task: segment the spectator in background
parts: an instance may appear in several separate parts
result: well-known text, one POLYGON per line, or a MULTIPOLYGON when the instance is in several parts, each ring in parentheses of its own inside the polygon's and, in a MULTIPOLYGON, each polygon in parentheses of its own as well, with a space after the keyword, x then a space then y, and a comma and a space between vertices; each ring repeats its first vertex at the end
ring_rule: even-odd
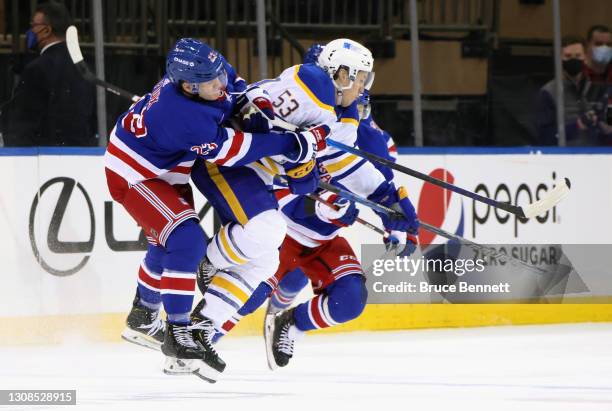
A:
MULTIPOLYGON (((579 37, 572 36, 563 38, 562 45, 563 83, 565 115, 565 129, 567 145, 575 146, 601 145, 610 133, 610 128, 601 121, 601 113, 596 110, 594 102, 588 99, 588 92, 590 88, 590 83, 586 78, 584 72, 585 53, 584 40, 579 37)), ((542 87, 538 95, 537 108, 537 117, 538 141, 540 145, 558 145, 557 118, 557 98, 555 90, 555 83, 554 79, 542 87)))
POLYGON ((64 5, 53 2, 39 5, 35 10, 26 38, 28 48, 39 52, 40 56, 25 66, 13 94, 12 104, 8 111, 7 127, 4 137, 5 146, 93 146, 98 144, 95 134, 95 87, 84 80, 75 67, 70 58, 65 41, 65 32, 71 21, 69 14, 64 5))
POLYGON ((612 83, 612 34, 607 26, 603 25, 594 25, 589 30, 587 36, 587 52, 585 60, 585 72, 587 79, 594 83, 612 83))

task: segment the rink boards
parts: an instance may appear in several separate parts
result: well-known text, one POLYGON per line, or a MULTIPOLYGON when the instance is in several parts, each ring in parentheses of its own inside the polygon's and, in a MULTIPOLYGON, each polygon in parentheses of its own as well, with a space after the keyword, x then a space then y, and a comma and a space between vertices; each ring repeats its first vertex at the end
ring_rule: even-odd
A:
MULTIPOLYGON (((122 209, 111 201, 104 179, 101 149, 0 149, 0 223, 4 240, 0 252, 3 263, 1 341, 6 342, 7 335, 23 335, 32 342, 56 338, 68 329, 79 335, 82 330, 97 340, 116 339, 133 296, 137 270, 145 245, 139 229, 122 209)), ((612 149, 548 149, 544 154, 534 149, 430 149, 401 151, 399 163, 499 200, 522 204, 533 200, 566 176, 572 180, 572 193, 561 204, 544 216, 524 223, 504 212, 497 212, 454 194, 441 201, 431 204, 432 188, 411 177, 401 175, 396 179, 406 186, 419 214, 451 233, 460 231, 464 237, 481 243, 612 244, 612 149)), ((359 319, 333 330, 366 330, 612 320, 612 307, 604 304, 538 305, 514 304, 433 305, 379 305, 369 305, 359 319)), ((379 238, 363 227, 351 227, 343 232, 359 254, 360 243, 378 243, 379 238)), ((261 330, 261 313, 245 320, 235 334, 254 334, 261 330)), ((206 212, 201 224, 209 236, 213 231, 212 213, 206 212)), ((604 290, 592 302, 606 302, 611 294, 604 290)), ((360 215, 370 221, 379 221, 368 209, 360 215)), ((197 195, 196 210, 205 210, 205 200, 197 195)), ((428 242, 441 242, 440 238, 428 237, 428 242)))

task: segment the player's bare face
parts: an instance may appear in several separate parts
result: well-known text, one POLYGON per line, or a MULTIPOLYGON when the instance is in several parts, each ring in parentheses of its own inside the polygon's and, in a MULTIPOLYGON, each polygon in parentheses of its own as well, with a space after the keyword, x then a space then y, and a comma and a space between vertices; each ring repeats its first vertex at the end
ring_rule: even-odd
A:
POLYGON ((214 101, 224 95, 225 89, 226 84, 218 78, 207 82, 200 83, 199 88, 199 95, 202 99, 210 101, 214 101))
MULTIPOLYGON (((351 88, 343 90, 342 98, 341 102, 341 106, 346 107, 350 106, 364 90, 365 84, 367 77, 367 72, 359 71, 353 83, 351 88)), ((346 76, 344 87, 348 86, 350 82, 346 76)))

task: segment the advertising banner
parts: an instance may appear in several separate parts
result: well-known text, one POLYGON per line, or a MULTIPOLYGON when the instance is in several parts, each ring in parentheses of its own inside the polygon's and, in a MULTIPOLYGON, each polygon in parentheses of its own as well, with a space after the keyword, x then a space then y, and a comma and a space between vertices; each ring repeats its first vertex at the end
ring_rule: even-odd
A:
MULTIPOLYGON (((128 311, 135 290, 137 269, 146 248, 146 241, 141 231, 123 209, 112 200, 107 190, 101 155, 0 156, 0 223, 4 240, 0 253, 3 263, 3 285, 0 289, 4 316, 75 314, 128 311)), ((572 182, 571 194, 554 208, 543 215, 527 221, 408 176, 396 173, 396 183, 405 185, 421 220, 452 233, 483 244, 521 245, 513 252, 533 254, 527 247, 532 244, 611 244, 612 237, 612 155, 490 154, 429 155, 400 155, 399 163, 485 196, 522 205, 533 202, 567 176, 572 182)), ((362 244, 381 244, 380 236, 364 227, 357 225, 341 231, 360 255, 362 244)), ((213 213, 202 196, 196 193, 196 209, 202 216, 202 225, 208 236, 213 234, 213 213)), ((419 236, 423 244, 440 244, 447 240, 421 229, 419 236)), ((362 207, 361 217, 380 226, 380 220, 374 213, 362 207)), ((581 279, 588 284, 607 273, 591 272, 581 279)))

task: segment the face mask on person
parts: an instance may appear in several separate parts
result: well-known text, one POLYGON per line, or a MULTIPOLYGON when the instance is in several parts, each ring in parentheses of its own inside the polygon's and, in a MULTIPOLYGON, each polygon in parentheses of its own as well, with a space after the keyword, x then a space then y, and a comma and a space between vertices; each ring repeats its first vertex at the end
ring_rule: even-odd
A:
POLYGON ((38 40, 36 35, 31 28, 26 31, 26 45, 29 50, 36 50, 38 44, 38 40))
POLYGON ((583 60, 575 58, 570 58, 572 59, 564 60, 562 63, 563 69, 569 76, 574 77, 581 73, 583 69, 583 60))
POLYGON ((612 47, 607 46, 605 45, 594 47, 592 53, 592 57, 594 62, 600 65, 607 65, 612 58, 612 47))

